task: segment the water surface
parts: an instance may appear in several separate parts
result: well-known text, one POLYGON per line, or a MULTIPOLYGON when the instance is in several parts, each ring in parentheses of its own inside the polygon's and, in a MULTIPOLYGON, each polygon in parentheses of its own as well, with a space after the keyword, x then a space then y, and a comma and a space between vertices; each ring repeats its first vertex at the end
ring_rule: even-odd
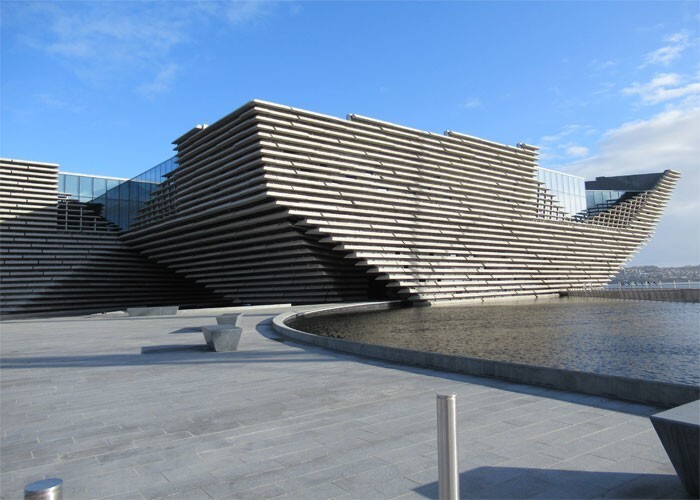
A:
POLYGON ((383 311, 338 314, 297 319, 289 325, 311 333, 361 342, 535 365, 695 385, 700 384, 700 304, 667 302, 574 298, 564 298, 481 305, 411 308, 383 311))

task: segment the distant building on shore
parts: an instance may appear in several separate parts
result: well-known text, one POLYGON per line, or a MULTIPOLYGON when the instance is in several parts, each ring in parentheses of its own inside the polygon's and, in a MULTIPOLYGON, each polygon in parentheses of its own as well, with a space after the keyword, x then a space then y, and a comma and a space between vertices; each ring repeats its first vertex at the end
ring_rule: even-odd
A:
POLYGON ((110 310, 130 305, 307 303, 385 299, 425 302, 549 295, 575 287, 603 287, 651 236, 680 174, 671 170, 652 174, 598 178, 593 181, 537 167, 538 148, 523 144, 509 146, 453 132, 440 135, 354 115, 345 120, 260 101, 251 101, 210 126, 197 126, 174 141, 177 156, 130 180, 60 173, 58 165, 17 160, 2 160, 2 314, 25 314, 72 310, 110 310))
POLYGON ((647 266, 640 266, 626 267, 621 270, 611 282, 616 283, 647 282, 649 281, 658 282, 666 282, 681 281, 700 282, 700 265, 687 265, 689 266, 669 267, 647 266))

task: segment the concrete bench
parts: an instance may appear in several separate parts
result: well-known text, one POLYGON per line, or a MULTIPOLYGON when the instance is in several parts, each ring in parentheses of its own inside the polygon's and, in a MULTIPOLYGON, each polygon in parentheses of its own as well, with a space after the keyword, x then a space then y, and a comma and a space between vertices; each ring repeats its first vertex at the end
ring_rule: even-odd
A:
POLYGON ((239 344, 242 331, 242 328, 228 324, 222 325, 210 325, 201 327, 207 346, 212 350, 217 352, 236 351, 239 344))
POLYGON ((238 327, 242 327, 242 323, 243 315, 242 313, 229 313, 216 317, 217 324, 222 325, 230 325, 238 327))
POLYGON ((700 399, 651 416, 650 419, 680 479, 688 493, 697 498, 699 494, 699 485, 700 467, 699 463, 700 445, 700 399))

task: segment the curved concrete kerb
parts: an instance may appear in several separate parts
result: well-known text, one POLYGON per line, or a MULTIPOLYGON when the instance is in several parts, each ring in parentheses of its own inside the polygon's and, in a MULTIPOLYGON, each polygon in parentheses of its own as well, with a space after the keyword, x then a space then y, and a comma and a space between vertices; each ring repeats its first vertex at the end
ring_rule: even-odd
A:
POLYGON ((695 386, 592 373, 476 358, 380 345, 362 343, 317 335, 292 328, 286 324, 297 317, 331 314, 342 312, 390 309, 404 306, 399 302, 376 302, 347 305, 334 305, 308 311, 283 313, 273 319, 273 327, 279 333, 298 341, 352 354, 408 365, 485 377, 497 378, 521 383, 645 403, 669 408, 700 399, 700 387, 695 386))

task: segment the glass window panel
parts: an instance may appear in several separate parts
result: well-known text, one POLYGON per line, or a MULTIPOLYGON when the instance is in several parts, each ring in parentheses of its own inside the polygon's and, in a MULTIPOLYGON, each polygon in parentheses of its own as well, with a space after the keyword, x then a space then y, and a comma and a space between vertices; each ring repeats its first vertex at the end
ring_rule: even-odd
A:
POLYGON ((129 187, 129 199, 133 201, 135 200, 139 200, 141 196, 140 189, 142 182, 140 181, 128 181, 127 183, 129 187))
POLYGON ((58 192, 60 193, 65 192, 65 174, 59 174, 58 179, 58 192))
POLYGON ((116 220, 114 206, 114 201, 109 200, 111 201, 106 201, 104 205, 104 213, 105 218, 114 223, 116 223, 116 220))
POLYGON ((81 201, 88 200, 92 198, 93 188, 93 181, 92 177, 80 177, 79 180, 80 191, 80 195, 81 201))
POLYGON ((79 190, 78 177, 73 175, 66 175, 65 182, 65 192, 73 196, 78 196, 79 190))
POLYGON ((124 228, 128 223, 129 211, 129 202, 125 201, 121 203, 120 210, 120 218, 121 222, 120 227, 124 228))
POLYGON ((132 202, 130 209, 129 220, 129 225, 131 225, 134 221, 137 215, 138 215, 139 209, 142 204, 143 203, 137 202, 132 202))
POLYGON ((93 181, 93 194, 95 198, 100 196, 104 194, 107 188, 107 184, 106 179, 95 178, 93 181))

